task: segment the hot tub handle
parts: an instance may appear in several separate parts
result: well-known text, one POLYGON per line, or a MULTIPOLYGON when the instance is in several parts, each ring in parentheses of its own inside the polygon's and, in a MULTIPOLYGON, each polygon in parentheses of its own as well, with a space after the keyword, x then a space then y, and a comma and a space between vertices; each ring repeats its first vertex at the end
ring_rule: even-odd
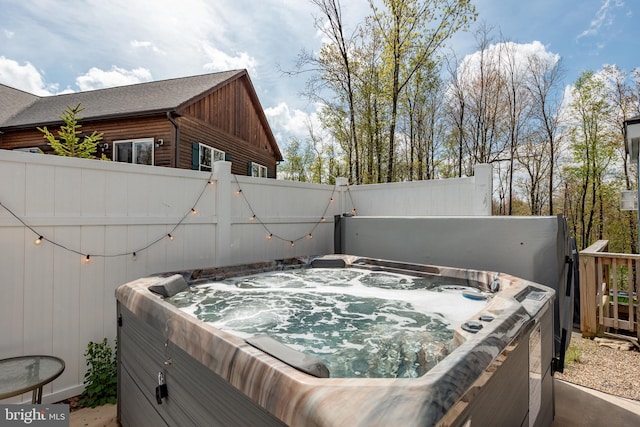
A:
POLYGON ((474 321, 467 321, 461 325, 461 328, 466 331, 472 333, 476 333, 481 330, 483 326, 480 322, 474 321))
POLYGON ((162 399, 168 397, 168 391, 163 372, 161 371, 159 372, 158 373, 158 385, 155 390, 156 396, 156 400, 159 405, 162 404, 162 399))

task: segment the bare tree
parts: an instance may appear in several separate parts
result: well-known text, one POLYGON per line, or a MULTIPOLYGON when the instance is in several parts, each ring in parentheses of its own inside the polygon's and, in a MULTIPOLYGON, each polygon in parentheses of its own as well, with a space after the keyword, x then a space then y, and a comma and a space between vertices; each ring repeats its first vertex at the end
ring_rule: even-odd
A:
POLYGON ((508 159, 509 163, 508 176, 508 205, 507 214, 512 216, 513 210, 513 203, 514 193, 513 189, 515 162, 520 142, 521 135, 527 127, 525 125, 527 121, 530 108, 530 103, 528 97, 529 93, 526 90, 525 71, 521 63, 521 55, 518 51, 518 45, 512 42, 506 41, 500 42, 500 54, 501 68, 504 78, 504 92, 508 107, 506 125, 508 129, 509 155, 508 159))
POLYGON ((537 55, 527 56, 528 80, 527 87, 531 94, 532 106, 532 118, 544 133, 549 164, 547 177, 548 203, 548 214, 554 215, 554 185, 556 178, 556 165, 560 140, 559 135, 562 123, 560 113, 563 97, 561 85, 564 72, 559 59, 552 62, 537 55))

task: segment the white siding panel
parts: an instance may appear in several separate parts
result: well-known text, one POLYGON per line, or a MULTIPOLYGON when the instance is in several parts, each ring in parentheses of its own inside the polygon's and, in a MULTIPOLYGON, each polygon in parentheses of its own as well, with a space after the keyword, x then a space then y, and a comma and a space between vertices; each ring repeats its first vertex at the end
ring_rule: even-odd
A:
POLYGON ((79 314, 80 318, 79 339, 84 343, 101 341, 105 337, 104 324, 105 315, 103 304, 96 302, 101 302, 104 294, 104 281, 105 259, 95 254, 104 252, 104 227, 82 226, 80 230, 81 236, 81 251, 90 255, 94 253, 89 264, 79 257, 80 280, 80 291, 79 314))
POLYGON ((0 284, 3 294, 0 300, 0 337, 0 355, 7 357, 17 356, 23 354, 24 319, 23 314, 26 303, 24 294, 26 283, 24 273, 25 245, 25 235, 31 234, 21 227, 1 227, 0 249, 3 253, 0 257, 0 284))
MULTIPOLYGON (((3 162, 0 171, 0 190, 1 202, 18 215, 24 215, 26 203, 27 194, 25 186, 26 184, 26 173, 27 165, 23 162, 3 162)), ((0 207, 0 221, 8 220, 9 221, 15 221, 11 214, 0 207)))
POLYGON ((105 190, 103 198, 105 201, 105 215, 111 217, 126 217, 128 214, 128 203, 129 199, 127 195, 128 188, 127 183, 128 179, 128 175, 124 173, 110 173, 106 175, 105 190))
POLYGON ((40 216, 53 215, 54 211, 54 196, 55 192, 52 185, 55 181, 55 168, 50 166, 42 165, 29 165, 25 178, 26 185, 22 186, 25 192, 25 210, 24 214, 28 216, 40 216))
POLYGON ((41 184, 46 190, 54 194, 54 216, 63 217, 77 217, 82 215, 82 196, 84 192, 90 193, 93 189, 89 186, 84 185, 83 180, 83 169, 55 168, 54 180, 41 184))
MULTIPOLYGON (((53 297, 54 308, 52 321, 53 327, 53 348, 51 354, 60 357, 65 361, 66 367, 60 378, 53 383, 57 390, 63 390, 77 385, 82 384, 85 367, 84 354, 86 343, 79 340, 79 328, 82 321, 80 314, 80 266, 82 261, 80 256, 57 247, 54 248, 53 297)), ((79 242, 79 227, 63 229, 59 226, 57 235, 73 233, 79 242)))
POLYGON ((164 226, 128 226, 126 238, 127 246, 130 251, 136 251, 136 257, 127 258, 126 269, 126 280, 133 280, 137 278, 143 277, 150 272, 158 272, 156 263, 164 263, 165 257, 165 252, 162 248, 162 241, 150 247, 146 250, 138 250, 149 244, 154 240, 165 235, 164 226))
POLYGON ((81 186, 79 194, 81 195, 81 215, 87 217, 97 217, 106 216, 107 210, 107 199, 105 196, 107 181, 107 172, 102 170, 88 169, 83 169, 81 177, 81 186))
POLYGON ((24 259, 21 263, 24 267, 24 278, 25 282, 24 291, 25 302, 23 315, 24 327, 24 351, 28 354, 48 354, 52 351, 53 333, 53 282, 54 252, 52 246, 44 242, 40 245, 34 245, 34 238, 29 232, 24 240, 24 259))

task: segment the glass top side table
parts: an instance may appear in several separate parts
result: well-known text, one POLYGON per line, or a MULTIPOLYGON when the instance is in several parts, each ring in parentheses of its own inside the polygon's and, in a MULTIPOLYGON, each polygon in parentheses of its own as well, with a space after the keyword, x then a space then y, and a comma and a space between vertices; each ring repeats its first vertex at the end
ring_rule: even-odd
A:
POLYGON ((65 364, 63 360, 53 356, 33 355, 8 358, 0 360, 0 400, 19 395, 27 392, 32 391, 32 404, 40 404, 42 399, 42 390, 43 386, 51 382, 61 375, 65 368, 65 364))

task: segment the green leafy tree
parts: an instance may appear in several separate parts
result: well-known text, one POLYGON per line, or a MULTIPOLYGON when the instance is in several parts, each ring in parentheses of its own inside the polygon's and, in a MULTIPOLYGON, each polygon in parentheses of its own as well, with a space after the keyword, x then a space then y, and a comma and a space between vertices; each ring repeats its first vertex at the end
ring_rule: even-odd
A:
POLYGON ((102 140, 103 133, 99 133, 95 131, 88 135, 81 137, 81 130, 82 125, 78 122, 82 119, 78 115, 83 109, 79 103, 76 107, 67 106, 60 118, 64 124, 57 133, 58 138, 50 131, 46 127, 36 129, 42 132, 44 137, 57 155, 63 156, 94 159, 98 142, 102 140))
POLYGON ((286 162, 278 170, 289 180, 304 182, 312 181, 312 167, 315 160, 314 154, 310 145, 307 141, 302 141, 298 138, 292 136, 284 150, 284 155, 286 162))
POLYGON ((577 231, 576 236, 580 250, 587 247, 595 240, 604 238, 604 183, 612 177, 607 175, 607 171, 615 155, 615 133, 606 119, 611 115, 612 109, 606 98, 606 88, 604 80, 591 71, 584 71, 579 77, 573 90, 573 100, 570 104, 570 111, 574 119, 569 135, 573 157, 573 163, 566 167, 566 173, 572 177, 575 183, 579 183, 575 203, 577 210, 576 218, 577 224, 573 226, 577 231))
POLYGON ((464 30, 476 17, 475 6, 468 0, 383 0, 383 9, 378 9, 372 0, 368 0, 373 11, 373 20, 383 38, 382 64, 387 82, 386 94, 390 102, 390 118, 388 124, 388 134, 387 183, 395 180, 394 167, 396 146, 395 141, 398 116, 398 107, 401 100, 401 95, 419 70, 433 65, 439 49, 459 30, 464 30))

